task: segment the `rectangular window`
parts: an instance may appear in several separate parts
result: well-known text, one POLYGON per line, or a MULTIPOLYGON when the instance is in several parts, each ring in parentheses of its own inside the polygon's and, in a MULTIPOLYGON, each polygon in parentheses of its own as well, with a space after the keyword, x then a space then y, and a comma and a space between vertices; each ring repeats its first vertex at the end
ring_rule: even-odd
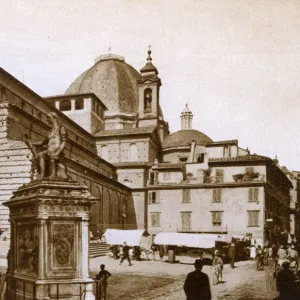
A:
POLYGON ((259 211, 248 211, 248 226, 251 227, 259 227, 259 211))
POLYGON ((224 181, 224 170, 222 169, 216 169, 216 183, 223 183, 224 181))
POLYGON ((259 200, 259 188, 249 188, 248 194, 249 198, 248 197, 249 202, 254 202, 258 203, 259 202, 258 198, 259 200))
POLYGON ((150 204, 154 203, 158 203, 157 198, 156 192, 149 192, 148 195, 148 203, 150 204))
POLYGON ((190 203, 190 190, 188 189, 184 189, 182 195, 182 202, 185 203, 190 203))
POLYGON ((222 221, 223 211, 215 211, 211 212, 212 214, 212 222, 213 226, 220 226, 222 225, 222 221))
POLYGON ((192 229, 191 228, 191 212, 183 212, 181 213, 182 229, 183 231, 188 230, 192 229))
POLYGON ((249 167, 245 168, 245 170, 246 174, 250 174, 254 173, 254 167, 249 167))
POLYGON ((213 189, 213 202, 216 203, 220 203, 222 199, 221 200, 222 196, 222 190, 220 189, 213 189))
POLYGON ((151 227, 160 227, 160 212, 154 212, 150 213, 151 215, 151 227))

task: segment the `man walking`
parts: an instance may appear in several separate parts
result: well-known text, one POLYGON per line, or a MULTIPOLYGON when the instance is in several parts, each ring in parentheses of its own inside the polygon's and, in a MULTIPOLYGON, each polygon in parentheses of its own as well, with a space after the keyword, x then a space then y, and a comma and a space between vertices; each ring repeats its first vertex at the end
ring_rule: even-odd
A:
POLYGON ((202 272, 202 268, 203 264, 202 264, 201 260, 197 259, 194 264, 195 270, 187 275, 184 285, 184 289, 186 296, 186 300, 211 300, 211 293, 208 275, 202 272))
POLYGON ((121 265, 125 259, 127 259, 129 263, 129 266, 132 266, 129 256, 129 248, 126 243, 125 241, 122 248, 123 250, 123 255, 122 257, 119 265, 121 265))

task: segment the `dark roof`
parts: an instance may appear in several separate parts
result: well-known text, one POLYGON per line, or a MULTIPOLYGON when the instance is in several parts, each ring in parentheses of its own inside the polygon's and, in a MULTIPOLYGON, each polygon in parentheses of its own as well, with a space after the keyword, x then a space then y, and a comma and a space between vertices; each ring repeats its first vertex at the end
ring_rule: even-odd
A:
POLYGON ((153 166, 153 169, 181 169, 181 170, 185 168, 185 163, 160 163, 156 166, 153 166))
POLYGON ((192 141, 195 141, 197 145, 205 146, 210 143, 213 142, 208 136, 201 132, 197 130, 191 129, 187 129, 185 130, 181 130, 174 133, 170 135, 165 138, 162 144, 163 149, 165 149, 177 147, 188 146, 190 145, 192 141))
POLYGON ((138 109, 138 86, 137 82, 141 77, 140 73, 127 63, 125 61, 122 57, 112 54, 104 55, 97 59, 94 65, 78 77, 70 86, 66 92, 66 94, 93 93, 107 106, 108 110, 112 112, 133 113, 137 113, 138 109))
POLYGON ((96 137, 105 137, 114 136, 131 135, 146 134, 150 134, 154 132, 156 128, 156 126, 147 126, 149 127, 131 128, 122 129, 108 130, 103 130, 93 135, 96 137))
POLYGON ((158 74, 158 70, 157 69, 152 63, 153 62, 147 62, 145 66, 139 71, 142 73, 146 72, 150 72, 152 71, 156 73, 154 74, 158 74))
POLYGON ((141 168, 150 167, 154 164, 153 163, 145 162, 122 162, 120 163, 113 163, 114 167, 119 168, 128 168, 126 167, 135 168, 133 167, 139 168, 137 167, 141 168))
POLYGON ((236 139, 234 140, 229 140, 219 141, 215 141, 211 142, 206 145, 207 147, 216 145, 231 144, 238 144, 238 140, 236 139))
POLYGON ((209 158, 209 162, 219 162, 244 161, 272 161, 271 159, 265 156, 255 155, 246 155, 244 156, 229 157, 213 158, 209 158))

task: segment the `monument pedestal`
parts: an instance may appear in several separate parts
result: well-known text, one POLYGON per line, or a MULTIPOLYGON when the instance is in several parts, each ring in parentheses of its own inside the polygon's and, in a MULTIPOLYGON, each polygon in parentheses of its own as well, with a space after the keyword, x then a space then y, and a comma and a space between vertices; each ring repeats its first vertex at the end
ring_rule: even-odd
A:
POLYGON ((46 180, 34 181, 18 189, 10 200, 4 203, 10 210, 11 234, 11 243, 8 262, 7 300, 13 300, 21 299, 30 300, 62 299, 67 300, 95 300, 92 289, 92 280, 89 276, 89 260, 88 256, 89 234, 88 224, 91 206, 95 201, 86 187, 72 181, 46 180))

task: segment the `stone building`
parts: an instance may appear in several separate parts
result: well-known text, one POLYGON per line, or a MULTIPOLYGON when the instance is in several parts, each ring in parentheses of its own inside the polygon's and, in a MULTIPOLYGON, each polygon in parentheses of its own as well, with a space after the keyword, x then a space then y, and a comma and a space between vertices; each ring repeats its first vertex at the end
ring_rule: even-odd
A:
POLYGON ((248 150, 240 148, 237 140, 213 141, 202 132, 192 129, 192 112, 187 108, 181 113, 182 129, 166 137, 162 144, 162 162, 155 162, 150 171, 150 180, 148 184, 148 207, 149 231, 155 234, 161 231, 204 233, 221 233, 238 236, 251 236, 261 243, 266 240, 273 241, 277 239, 282 230, 290 228, 290 194, 291 183, 276 163, 268 157, 257 155, 251 155, 248 150), (267 223, 272 219, 272 224, 267 223))
MULTIPOLYGON (((7 201, 15 189, 30 180, 30 152, 23 141, 22 134, 26 133, 32 139, 42 139, 47 133, 46 113, 56 111, 68 132, 68 142, 65 153, 65 159, 72 178, 87 185, 92 195, 99 199, 93 210, 91 227, 93 231, 109 228, 132 228, 147 229, 153 235, 161 231, 198 232, 221 232, 239 235, 251 234, 258 239, 274 239, 276 232, 272 228, 289 228, 290 182, 280 168, 269 158, 257 155, 251 155, 248 150, 240 148, 237 140, 223 141, 214 141, 206 135, 192 127, 193 114, 187 106, 181 114, 182 130, 170 134, 160 106, 160 89, 162 84, 157 69, 152 62, 150 49, 146 64, 139 72, 125 62, 123 57, 111 54, 99 56, 93 66, 79 76, 70 86, 64 95, 42 98, 0 68, 0 108, 1 127, 0 144, 0 201, 7 201), (271 217, 274 223, 271 228, 267 222, 271 217)), ((0 228, 7 232, 9 228, 7 210, 0 204, 0 228)))

